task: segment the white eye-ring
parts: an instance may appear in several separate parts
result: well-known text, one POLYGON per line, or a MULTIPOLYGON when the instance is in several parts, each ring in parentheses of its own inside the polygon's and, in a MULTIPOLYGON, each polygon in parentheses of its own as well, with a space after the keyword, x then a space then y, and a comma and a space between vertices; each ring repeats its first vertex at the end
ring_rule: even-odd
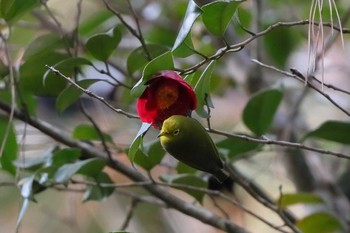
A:
POLYGON ((175 136, 179 134, 180 130, 181 129, 177 129, 173 131, 173 133, 175 136))

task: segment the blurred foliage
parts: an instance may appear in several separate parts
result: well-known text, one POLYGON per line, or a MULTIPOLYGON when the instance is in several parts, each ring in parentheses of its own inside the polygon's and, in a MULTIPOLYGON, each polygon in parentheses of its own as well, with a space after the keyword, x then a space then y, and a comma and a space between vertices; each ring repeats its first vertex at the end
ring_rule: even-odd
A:
MULTIPOLYGON (((25 116, 37 116, 38 97, 54 97, 57 112, 62 113, 87 96, 66 80, 49 70, 47 66, 53 67, 87 91, 98 83, 103 83, 111 86, 113 93, 119 96, 115 102, 116 106, 122 106, 126 112, 134 112, 134 102, 144 92, 146 82, 158 71, 169 69, 179 71, 195 90, 198 102, 196 117, 210 119, 212 111, 216 111, 214 98, 239 89, 248 96, 239 120, 247 131, 243 135, 259 140, 265 135, 274 134, 276 130, 276 118, 288 103, 288 99, 284 97, 287 88, 276 88, 277 81, 266 81, 257 93, 249 93, 244 85, 249 82, 244 75, 249 66, 247 58, 254 48, 245 44, 237 50, 228 50, 220 56, 220 52, 255 35, 250 29, 256 29, 256 20, 253 9, 254 1, 107 1, 107 5, 102 1, 95 0, 76 2, 65 7, 74 7, 74 17, 65 12, 61 12, 60 1, 14 0, 0 0, 0 32, 1 36, 0 73, 0 97, 1 101, 22 111, 25 116), (240 74, 232 73, 233 69, 241 69, 240 74), (96 78, 91 69, 100 74, 96 78)), ((58 143, 35 157, 27 157, 20 149, 21 145, 20 134, 15 130, 16 122, 12 118, 0 113, 0 169, 18 180, 19 192, 23 200, 17 221, 17 228, 21 224, 31 201, 37 201, 37 195, 57 186, 61 188, 69 187, 76 178, 82 178, 87 184, 83 196, 84 201, 103 201, 115 192, 114 181, 107 169, 106 162, 96 158, 89 158, 79 149, 65 147, 58 143)), ((110 152, 127 153, 132 165, 149 173, 162 163, 165 153, 158 140, 143 141, 150 128, 149 124, 142 125, 133 142, 121 149, 113 139, 113 134, 96 127, 96 124, 83 122, 71 129, 72 138, 85 141, 97 147, 110 146, 110 152)), ((287 68, 290 57, 302 45, 307 43, 307 27, 278 27, 253 41, 263 40, 260 55, 265 62, 279 68, 287 68)), ((262 30, 277 22, 294 21, 308 18, 308 1, 284 1, 268 0, 259 22, 262 30)), ((180 163, 174 170, 177 174, 159 176, 161 181, 186 193, 203 205, 205 193, 200 191, 207 188, 208 181, 184 164, 180 163)), ((304 129, 296 133, 303 136, 299 141, 318 143, 327 140, 343 146, 350 143, 348 135, 350 128, 349 122, 334 119, 323 123, 314 130, 304 129)), ((267 149, 256 141, 241 141, 228 137, 219 140, 216 144, 228 162, 246 158, 246 155, 267 149)), ((331 232, 344 230, 341 222, 330 213, 316 212, 298 220, 296 224, 303 232, 331 232)), ((284 194, 280 197, 278 205, 283 209, 295 204, 312 205, 325 205, 317 194, 296 193, 284 194)), ((327 19, 336 14, 333 7, 330 12, 326 7, 322 16, 327 19)), ((345 12, 346 7, 339 3, 339 13, 345 12)), ((108 92, 102 97, 112 101, 108 92)), ((234 104, 227 108, 236 108, 234 104)))

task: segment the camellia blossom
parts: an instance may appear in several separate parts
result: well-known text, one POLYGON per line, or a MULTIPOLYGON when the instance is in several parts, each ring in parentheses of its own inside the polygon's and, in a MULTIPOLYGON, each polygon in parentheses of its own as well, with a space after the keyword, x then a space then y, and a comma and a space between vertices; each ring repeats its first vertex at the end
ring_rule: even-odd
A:
POLYGON ((197 107, 197 102, 195 94, 191 86, 180 77, 175 71, 165 70, 157 74, 146 83, 147 87, 137 102, 136 108, 142 122, 151 123, 154 128, 160 129, 164 120, 173 115, 183 115, 187 116, 191 114, 191 111, 197 107))

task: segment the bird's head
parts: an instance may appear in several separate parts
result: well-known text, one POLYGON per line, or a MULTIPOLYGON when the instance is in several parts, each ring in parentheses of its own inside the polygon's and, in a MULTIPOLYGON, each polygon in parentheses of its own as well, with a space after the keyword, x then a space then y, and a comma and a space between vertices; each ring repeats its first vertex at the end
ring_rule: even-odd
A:
POLYGON ((174 115, 163 122, 162 128, 158 136, 160 139, 162 143, 166 143, 175 141, 180 140, 183 134, 183 128, 184 128, 181 122, 182 122, 182 118, 184 118, 184 116, 180 116, 174 115))

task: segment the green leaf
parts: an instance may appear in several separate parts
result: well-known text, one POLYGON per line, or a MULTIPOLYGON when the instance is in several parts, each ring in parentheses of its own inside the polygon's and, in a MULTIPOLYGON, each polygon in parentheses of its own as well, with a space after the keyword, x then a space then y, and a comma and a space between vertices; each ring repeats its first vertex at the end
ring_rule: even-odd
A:
POLYGON ((201 10, 196 4, 193 0, 190 0, 188 4, 186 13, 184 19, 184 21, 181 27, 172 49, 172 51, 175 51, 177 49, 184 43, 190 32, 193 24, 198 17, 202 12, 201 10))
POLYGON ((131 162, 134 163, 134 160, 136 155, 141 147, 143 143, 143 137, 147 131, 148 131, 151 126, 151 124, 147 123, 142 123, 142 124, 136 136, 131 144, 131 145, 128 150, 128 156, 131 162))
POLYGON ((197 176, 193 175, 185 174, 179 174, 175 175, 169 175, 161 176, 161 180, 168 183, 173 184, 178 184, 186 186, 190 188, 183 187, 185 188, 177 188, 185 192, 193 197, 200 203, 202 203, 205 193, 200 191, 194 190, 189 187, 200 188, 207 188, 207 183, 203 180, 197 176))
POLYGON ((255 150, 261 146, 259 145, 261 144, 248 141, 241 140, 229 138, 226 138, 216 143, 217 147, 220 148, 224 149, 228 151, 228 157, 231 159, 238 155, 239 155, 255 150))
POLYGON ((92 56, 98 60, 103 61, 107 61, 110 56, 120 43, 122 36, 121 28, 120 26, 116 26, 115 28, 106 33, 97 34, 89 38, 86 43, 86 48, 92 55, 92 56))
MULTIPOLYGON (((62 112, 68 108, 70 106, 79 100, 80 96, 84 93, 82 91, 75 86, 70 84, 61 92, 57 98, 56 103, 56 109, 58 112, 62 112)), ((86 89, 97 82, 102 81, 104 80, 100 79, 85 79, 83 80, 77 81, 76 84, 85 89, 86 89)))
MULTIPOLYGON (((92 66, 94 65, 88 60, 84 58, 78 57, 74 57, 72 58, 68 58, 60 61, 54 65, 52 66, 55 68, 65 75, 65 76, 69 76, 75 72, 76 71, 75 69, 83 65, 87 65, 92 66)), ((65 78, 59 77, 55 74, 49 69, 47 69, 43 76, 43 84, 46 85, 47 79, 51 79, 58 78, 65 80, 63 79, 65 78)))
MULTIPOLYGON (((132 74, 137 71, 143 69, 144 67, 149 61, 143 46, 141 46, 131 52, 127 59, 127 68, 129 73, 132 74)), ((151 57, 157 57, 167 52, 168 50, 166 47, 154 44, 150 44, 146 45, 147 49, 150 54, 151 57)))
POLYGON ((2 60, 0 60, 0 79, 1 79, 9 74, 9 69, 7 65, 6 66, 2 60))
POLYGON ((94 14, 95 15, 90 16, 82 22, 80 23, 79 28, 79 33, 84 36, 89 34, 97 29, 99 25, 103 24, 104 22, 113 17, 114 17, 113 13, 109 11, 102 11, 101 9, 94 14))
POLYGON ((350 139, 349 135, 350 129, 350 123, 348 122, 334 121, 328 121, 323 123, 320 127, 310 132, 304 136, 304 140, 307 138, 318 138, 332 141, 345 144, 350 144, 350 139))
POLYGON ((195 50, 193 44, 191 37, 191 33, 189 33, 186 37, 184 41, 182 42, 180 46, 179 46, 174 50, 172 52, 174 56, 183 58, 186 57, 187 57, 195 53, 194 50, 195 50))
POLYGON ((203 22, 208 30, 213 34, 217 36, 223 36, 225 32, 227 27, 231 20, 237 8, 242 1, 216 1, 211 3, 207 4, 202 7, 203 12, 202 17, 203 22))
POLYGON ((34 39, 30 44, 25 51, 23 58, 23 60, 27 60, 36 58, 37 57, 41 57, 46 55, 58 49, 63 49, 65 45, 61 37, 56 33, 49 33, 40 36, 34 39))
POLYGON ((273 30, 265 35, 263 39, 267 53, 272 60, 280 67, 284 67, 290 55, 295 49, 301 40, 301 38, 298 34, 298 33, 291 31, 290 28, 285 27, 285 28, 281 27, 280 28, 273 30), (283 43, 279 42, 283 41, 283 43))
POLYGON ((246 126, 253 132, 257 135, 262 135, 268 130, 271 125, 278 107, 282 99, 283 94, 281 90, 275 89, 266 89, 259 92, 253 95, 252 95, 244 109, 243 114, 243 120, 246 126))
MULTIPOLYGON (((101 141, 101 137, 100 135, 94 126, 85 124, 81 124, 81 125, 76 126, 72 134, 73 138, 81 140, 97 140, 101 141)), ((104 140, 107 141, 111 142, 112 141, 112 137, 110 135, 103 133, 102 132, 104 140)))
POLYGON ((296 226, 304 233, 328 233, 339 232, 343 231, 343 229, 340 223, 337 218, 332 215, 329 214, 324 212, 318 212, 307 216, 296 223, 296 226))
POLYGON ((278 202, 279 206, 283 208, 287 207, 291 205, 298 204, 320 204, 324 203, 323 199, 317 195, 316 195, 312 193, 294 193, 292 194, 283 194, 280 198, 278 202))
POLYGON ((191 174, 195 174, 198 170, 189 166, 185 164, 180 161, 179 161, 176 167, 176 170, 178 174, 184 174, 182 173, 191 174))
POLYGON ((212 75, 215 67, 216 61, 211 61, 204 71, 200 77, 197 83, 194 88, 198 102, 196 112, 198 115, 204 118, 208 118, 210 117, 208 113, 205 109, 206 104, 208 103, 210 107, 213 107, 211 103, 210 94, 209 96, 210 90, 210 84, 212 75))
POLYGON ((101 201, 106 199, 107 198, 114 192, 115 188, 113 187, 108 187, 102 186, 104 185, 113 184, 113 182, 109 175, 103 172, 101 172, 93 181, 101 185, 93 186, 88 186, 88 187, 84 194, 83 199, 84 202, 92 200, 101 201))
MULTIPOLYGON (((27 93, 31 93, 35 95, 56 95, 60 93, 64 88, 67 84, 67 81, 62 78, 63 77, 53 76, 45 80, 45 86, 42 78, 47 69, 44 65, 49 65, 56 64, 59 62, 68 58, 68 55, 57 52, 52 51, 44 55, 33 56, 20 66, 20 76, 19 84, 21 89, 27 93)), ((65 74, 66 74, 64 70, 59 70, 65 74)))
POLYGON ((36 6, 40 4, 38 0, 2 0, 0 6, 1 15, 3 19, 7 21, 7 23, 11 24, 15 21, 19 19, 22 15, 26 13, 36 6))
POLYGON ((56 151, 55 152, 52 156, 51 161, 52 166, 59 167, 69 163, 74 163, 81 155, 81 149, 75 148, 66 148, 56 151))
POLYGON ((85 160, 76 162, 71 164, 67 164, 60 167, 56 173, 54 178, 55 182, 62 183, 67 183, 72 176, 76 174, 80 174, 85 175, 91 177, 97 177, 105 165, 105 161, 95 158, 85 160))
MULTIPOLYGON (((19 90, 19 91, 21 94, 21 98, 15 98, 16 100, 17 108, 19 109, 23 109, 27 111, 28 111, 29 115, 34 116, 36 113, 37 102, 37 98, 31 94, 26 92, 23 90, 19 90)), ((12 97, 11 91, 9 90, 1 90, 0 93, 0 99, 10 105, 11 105, 12 97)))
POLYGON ((171 52, 167 52, 155 58, 146 65, 143 71, 141 79, 137 82, 133 88, 132 87, 131 93, 134 97, 138 97, 141 96, 145 89, 146 88, 145 83, 155 74, 159 71, 166 70, 170 70, 174 69, 173 57, 171 52))
POLYGON ((144 144, 143 148, 139 150, 134 158, 134 163, 138 164, 139 165, 143 168, 149 171, 154 167, 160 163, 165 154, 165 152, 160 143, 159 140, 157 140, 144 144))
POLYGON ((13 175, 17 174, 16 173, 16 168, 14 164, 15 159, 16 160, 18 152, 18 148, 16 136, 13 126, 13 122, 9 122, 9 119, 6 117, 0 116, 0 147, 4 147, 3 148, 2 154, 0 154, 0 160, 1 168, 6 171, 7 171, 13 175))

